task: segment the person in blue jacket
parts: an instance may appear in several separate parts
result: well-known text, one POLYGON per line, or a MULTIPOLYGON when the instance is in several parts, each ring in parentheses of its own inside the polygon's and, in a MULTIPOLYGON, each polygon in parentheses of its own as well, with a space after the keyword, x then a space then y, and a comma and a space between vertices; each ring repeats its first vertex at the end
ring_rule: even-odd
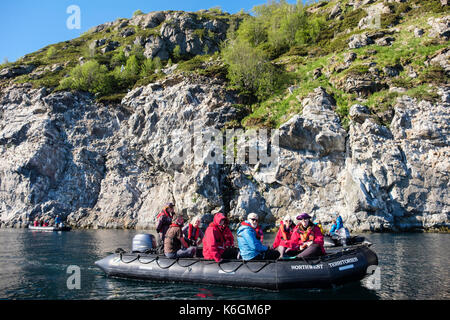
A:
POLYGON ((331 228, 329 232, 330 234, 330 235, 334 236, 337 230, 338 230, 344 227, 342 217, 336 213, 331 214, 334 216, 333 223, 331 228))
POLYGON ((60 227, 61 221, 61 219, 59 215, 57 215, 55 219, 55 225, 56 227, 60 227))
POLYGON ((258 225, 258 215, 255 213, 250 213, 248 216, 246 221, 242 222, 240 226, 237 231, 237 238, 240 254, 243 260, 274 260, 279 258, 280 254, 277 250, 268 249, 270 248, 262 244, 260 240, 258 240, 257 235, 256 229, 258 225))

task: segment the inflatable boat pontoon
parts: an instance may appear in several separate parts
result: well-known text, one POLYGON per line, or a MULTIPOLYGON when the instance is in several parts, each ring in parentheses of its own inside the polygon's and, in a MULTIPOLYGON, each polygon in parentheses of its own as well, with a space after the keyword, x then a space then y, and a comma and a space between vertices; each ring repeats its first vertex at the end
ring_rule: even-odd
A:
POLYGON ((66 226, 61 227, 53 226, 42 227, 40 226, 30 226, 32 225, 28 226, 28 229, 34 231, 52 232, 55 231, 70 231, 71 229, 70 227, 66 226))
POLYGON ((360 280, 376 269, 369 267, 378 265, 377 255, 366 244, 345 247, 327 248, 327 254, 319 258, 311 259, 298 258, 292 259, 248 261, 238 260, 225 260, 219 263, 201 258, 187 258, 171 259, 159 254, 134 252, 128 253, 120 251, 94 263, 109 276, 113 277, 138 279, 158 281, 183 282, 224 285, 229 286, 261 288, 275 290, 290 288, 322 288, 360 280))

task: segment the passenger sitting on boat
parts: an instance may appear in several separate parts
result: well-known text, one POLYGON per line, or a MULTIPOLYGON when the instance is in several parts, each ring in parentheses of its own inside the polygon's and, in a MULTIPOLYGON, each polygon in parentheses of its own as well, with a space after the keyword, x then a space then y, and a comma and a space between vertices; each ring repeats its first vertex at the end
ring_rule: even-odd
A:
POLYGON ((255 213, 250 213, 248 216, 246 221, 242 222, 240 226, 237 231, 237 236, 238 244, 240 252, 242 259, 247 261, 252 260, 273 260, 277 259, 281 255, 278 251, 270 249, 270 248, 262 244, 260 240, 257 237, 257 233, 256 229, 258 225, 258 215, 255 213))
POLYGON ((159 246, 163 246, 164 242, 164 237, 172 222, 172 219, 174 215, 174 204, 172 203, 167 203, 164 207, 162 211, 158 214, 156 218, 157 220, 156 226, 156 230, 159 236, 159 246))
POLYGON ((215 260, 216 262, 220 262, 224 259, 232 259, 237 257, 237 249, 233 247, 234 243, 234 238, 232 233, 228 226, 228 220, 223 213, 215 213, 213 220, 209 225, 205 232, 205 235, 203 239, 203 258, 210 260, 215 260))
POLYGON ((257 225, 255 229, 256 233, 256 237, 261 243, 262 245, 264 236, 263 234, 263 231, 259 224, 258 225, 258 221, 257 220, 257 225))
POLYGON ((320 230, 323 235, 325 234, 323 228, 321 221, 319 220, 316 224, 314 221, 314 224, 318 226, 320 230))
POLYGON ((43 224, 42 226, 44 227, 48 227, 49 225, 48 221, 46 220, 43 224))
POLYGON ((35 220, 34 221, 33 227, 34 225, 34 227, 38 227, 39 225, 39 220, 37 219, 35 220))
POLYGON ((284 255, 285 251, 290 248, 290 241, 292 233, 295 227, 295 225, 292 220, 292 218, 288 215, 286 215, 280 223, 280 227, 276 235, 272 248, 278 250, 281 259, 284 255))
POLYGON ((55 225, 56 227, 60 227, 61 221, 61 219, 59 215, 57 215, 55 219, 55 225))
POLYGON ((296 257, 311 257, 320 256, 325 254, 323 234, 321 233, 320 228, 311 222, 311 218, 306 212, 296 217, 300 222, 295 228, 291 237, 291 248, 300 252, 296 257))
POLYGON ((201 220, 200 216, 195 216, 189 224, 183 227, 182 232, 183 232, 184 240, 191 246, 199 246, 202 242, 204 235, 203 231, 201 230, 200 225, 201 220))
MULTIPOLYGON (((225 221, 224 235, 225 241, 225 246, 226 250, 228 248, 238 249, 234 247, 234 237, 229 227, 229 221, 227 218, 225 221)), ((237 255, 237 250, 236 253, 237 255)))
POLYGON ((182 227, 184 223, 184 218, 180 215, 175 218, 175 220, 169 227, 165 235, 164 244, 164 252, 167 258, 178 258, 193 257, 196 251, 196 247, 189 247, 188 243, 184 239, 182 235, 182 227))
POLYGON ((336 231, 344 227, 342 217, 335 212, 333 214, 332 212, 333 219, 333 223, 331 228, 329 232, 332 236, 336 234, 336 231))

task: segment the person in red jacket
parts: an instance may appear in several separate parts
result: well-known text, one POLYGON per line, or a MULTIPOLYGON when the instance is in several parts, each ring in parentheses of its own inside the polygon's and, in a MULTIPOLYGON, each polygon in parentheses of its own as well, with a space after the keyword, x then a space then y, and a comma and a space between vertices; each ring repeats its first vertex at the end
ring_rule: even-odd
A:
POLYGON ((295 227, 295 225, 292 220, 292 218, 288 215, 286 215, 280 223, 280 227, 276 235, 272 248, 278 250, 280 253, 280 258, 284 258, 283 257, 285 253, 286 249, 290 248, 290 241, 292 233, 295 227))
POLYGON ((231 231, 228 227, 228 220, 223 213, 216 213, 213 220, 205 231, 205 235, 203 239, 203 258, 210 260, 215 260, 216 262, 220 262, 224 259, 236 258, 237 255, 236 248, 233 247, 234 243, 234 239, 233 235, 231 231))
POLYGON ((300 251, 300 253, 296 256, 301 257, 309 257, 320 256, 325 254, 324 245, 323 247, 324 242, 323 235, 318 226, 311 222, 311 218, 306 212, 296 217, 300 222, 294 229, 291 238, 290 243, 290 247, 294 250, 300 251))
POLYGON ((232 248, 234 248, 234 237, 230 229, 229 228, 229 221, 226 217, 225 220, 225 227, 223 231, 223 232, 225 239, 225 249, 232 248))

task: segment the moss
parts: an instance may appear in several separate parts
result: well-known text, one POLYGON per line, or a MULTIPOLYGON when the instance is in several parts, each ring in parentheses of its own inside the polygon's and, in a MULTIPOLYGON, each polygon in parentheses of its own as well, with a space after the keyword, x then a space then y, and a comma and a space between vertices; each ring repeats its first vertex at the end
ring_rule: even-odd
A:
POLYGON ((189 72, 193 72, 204 68, 204 63, 211 57, 206 55, 202 56, 198 55, 200 56, 195 56, 195 57, 186 61, 180 62, 177 69, 180 71, 189 72))
POLYGON ((409 0, 410 5, 414 8, 415 6, 414 12, 422 14, 431 12, 432 13, 449 13, 449 8, 447 4, 447 6, 443 6, 440 1, 441 0, 409 0))
POLYGON ((419 74, 418 81, 419 84, 431 83, 437 85, 444 84, 448 84, 449 82, 448 77, 446 74, 445 70, 440 66, 433 66, 435 65, 428 67, 425 69, 419 74))
POLYGON ((433 102, 438 100, 439 96, 435 88, 431 87, 427 84, 422 84, 424 85, 419 85, 407 91, 405 94, 409 96, 418 100, 424 100, 433 102))
POLYGON ((98 97, 96 100, 101 103, 120 103, 122 99, 126 96, 126 93, 114 93, 114 94, 102 96, 98 97))

